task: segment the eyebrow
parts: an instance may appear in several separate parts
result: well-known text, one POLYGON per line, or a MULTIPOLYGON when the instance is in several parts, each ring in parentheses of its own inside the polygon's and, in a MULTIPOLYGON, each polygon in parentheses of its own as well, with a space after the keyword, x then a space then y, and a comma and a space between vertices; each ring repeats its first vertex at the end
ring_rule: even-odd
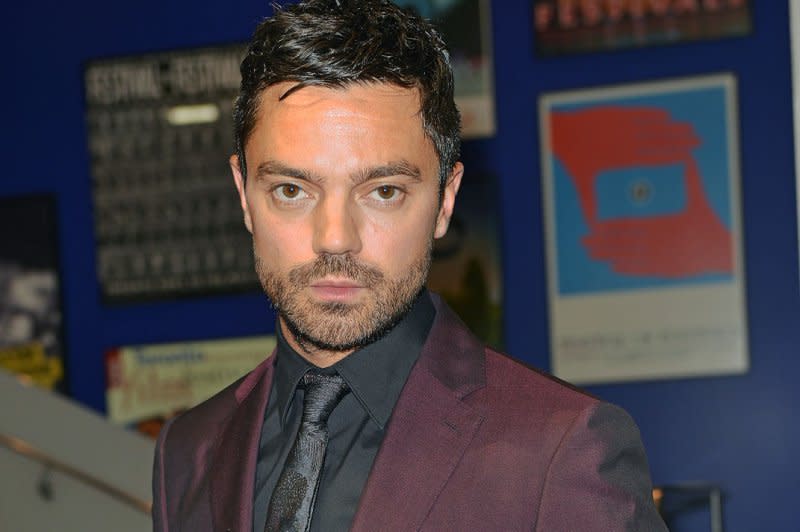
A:
POLYGON ((269 160, 259 164, 256 171, 256 179, 262 179, 268 175, 274 175, 290 177, 315 183, 320 183, 324 181, 322 177, 301 169, 294 168, 277 161, 269 160))
POLYGON ((422 174, 420 169, 415 165, 405 160, 388 162, 387 164, 369 168, 359 172, 351 177, 352 181, 357 185, 374 179, 378 179, 386 177, 399 176, 406 176, 418 181, 422 181, 422 174))
MULTIPOLYGON (((349 177, 355 186, 371 180, 395 176, 404 176, 409 177, 416 181, 422 181, 422 172, 417 166, 405 160, 390 162, 386 164, 367 168, 354 173, 349 177)), ((261 179, 268 175, 284 176, 320 184, 325 181, 323 177, 311 172, 302 169, 294 168, 278 161, 268 160, 259 164, 256 170, 256 179, 261 179)))

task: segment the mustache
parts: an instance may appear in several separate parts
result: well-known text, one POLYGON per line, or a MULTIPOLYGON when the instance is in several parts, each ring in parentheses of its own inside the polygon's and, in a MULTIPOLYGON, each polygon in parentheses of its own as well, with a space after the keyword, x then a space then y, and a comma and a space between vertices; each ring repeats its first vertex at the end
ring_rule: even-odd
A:
POLYGON ((314 280, 329 276, 344 277, 355 281, 367 287, 372 287, 381 282, 385 276, 380 270, 362 263, 349 254, 343 255, 321 254, 313 262, 291 269, 288 274, 289 281, 296 286, 302 286, 310 284, 314 280))

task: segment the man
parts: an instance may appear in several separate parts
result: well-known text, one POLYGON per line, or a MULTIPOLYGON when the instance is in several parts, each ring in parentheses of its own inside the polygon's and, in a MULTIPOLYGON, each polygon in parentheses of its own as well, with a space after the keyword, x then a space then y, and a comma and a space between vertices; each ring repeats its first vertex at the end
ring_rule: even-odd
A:
POLYGON ((383 0, 312 0, 280 10, 258 27, 242 67, 242 88, 235 109, 237 153, 230 160, 248 231, 252 232, 257 273, 278 314, 276 352, 242 380, 166 425, 158 440, 154 473, 154 527, 158 531, 364 530, 665 530, 652 504, 646 460, 635 425, 624 412, 482 346, 440 299, 424 290, 433 239, 445 235, 464 170, 459 155, 459 117, 453 101, 452 74, 443 42, 429 24, 383 0))

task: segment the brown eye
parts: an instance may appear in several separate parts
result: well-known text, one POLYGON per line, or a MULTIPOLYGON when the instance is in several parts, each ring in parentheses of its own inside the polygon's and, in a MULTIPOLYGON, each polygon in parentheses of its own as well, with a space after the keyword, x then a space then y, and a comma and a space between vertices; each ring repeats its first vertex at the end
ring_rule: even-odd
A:
POLYGON ((379 197, 386 200, 391 199, 396 195, 397 190, 395 187, 384 185, 385 186, 377 187, 376 191, 379 197))
POLYGON ((309 196, 301 186, 291 183, 285 183, 276 187, 273 192, 279 201, 280 200, 286 202, 299 202, 308 198, 309 196))
POLYGON ((282 185, 281 190, 283 196, 287 198, 294 198, 298 196, 300 191, 300 187, 296 185, 290 184, 282 185))

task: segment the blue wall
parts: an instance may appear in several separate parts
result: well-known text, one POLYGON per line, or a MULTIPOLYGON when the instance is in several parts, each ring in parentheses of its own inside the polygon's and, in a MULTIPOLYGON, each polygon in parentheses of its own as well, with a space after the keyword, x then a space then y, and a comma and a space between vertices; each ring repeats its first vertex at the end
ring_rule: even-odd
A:
MULTIPOLYGON (((745 376, 597 386, 591 391, 628 409, 640 425, 656 483, 715 480, 727 489, 726 522, 729 532, 800 530, 796 498, 800 490, 800 430, 795 405, 800 404, 800 392, 794 382, 800 366, 795 346, 800 344, 800 289, 798 281, 788 16, 786 0, 753 2, 755 32, 745 38, 552 59, 533 56, 529 0, 495 0, 493 17, 499 133, 491 140, 466 143, 463 156, 469 171, 491 170, 499 176, 503 204, 506 332, 509 352, 536 365, 548 368, 548 340, 538 150, 536 97, 545 91, 727 71, 738 76, 741 133, 742 189, 751 368, 745 376)), ((92 58, 246 40, 259 19, 266 14, 266 2, 191 2, 187 0, 122 2, 42 0, 38 2, 17 2, 2 20, 4 117, 2 146, 6 170, 0 179, 0 196, 49 191, 58 197, 69 382, 74 398, 97 410, 104 409, 103 351, 117 345, 258 334, 273 330, 273 319, 265 299, 257 294, 107 308, 98 303, 82 87, 82 64, 92 58)), ((702 515, 689 528, 701 531, 702 515)))

